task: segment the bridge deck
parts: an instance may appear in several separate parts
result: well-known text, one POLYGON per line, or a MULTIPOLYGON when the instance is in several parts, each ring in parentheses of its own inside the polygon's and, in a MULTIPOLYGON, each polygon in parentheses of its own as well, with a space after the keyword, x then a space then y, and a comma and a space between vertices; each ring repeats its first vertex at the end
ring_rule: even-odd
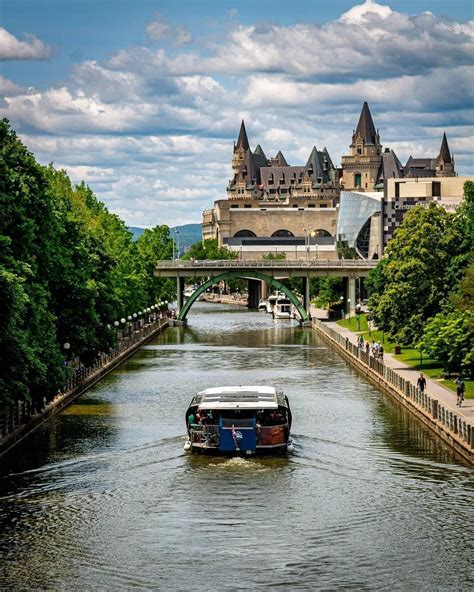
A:
POLYGON ((295 260, 288 260, 178 260, 174 261, 170 260, 157 261, 155 275, 161 277, 215 276, 228 271, 249 271, 256 270, 264 272, 272 277, 301 276, 309 277, 328 276, 364 277, 377 266, 378 261, 369 261, 357 259, 341 259, 337 260, 327 259, 295 260))

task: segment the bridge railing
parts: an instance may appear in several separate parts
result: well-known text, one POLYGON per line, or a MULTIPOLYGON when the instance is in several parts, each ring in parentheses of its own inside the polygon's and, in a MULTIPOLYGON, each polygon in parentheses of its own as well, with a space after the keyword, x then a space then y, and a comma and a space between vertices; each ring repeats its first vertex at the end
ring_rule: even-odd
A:
POLYGON ((379 261, 374 261, 358 259, 321 259, 299 260, 280 259, 264 260, 243 260, 235 259, 233 260, 162 260, 156 262, 156 268, 167 269, 207 269, 212 268, 225 269, 248 268, 254 269, 294 268, 321 268, 344 269, 350 268, 359 269, 374 269, 379 261))

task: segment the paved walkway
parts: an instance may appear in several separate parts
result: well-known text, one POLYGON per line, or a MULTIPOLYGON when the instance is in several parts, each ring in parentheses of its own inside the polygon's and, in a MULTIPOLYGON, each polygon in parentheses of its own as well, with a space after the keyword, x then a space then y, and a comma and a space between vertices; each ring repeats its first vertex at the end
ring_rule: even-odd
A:
MULTIPOLYGON (((436 398, 447 408, 463 416, 467 422, 474 425, 474 399, 465 399, 462 408, 456 407, 456 394, 452 391, 439 384, 436 380, 432 379, 425 375, 427 383, 426 392, 431 396, 436 398)), ((417 380, 419 376, 419 371, 412 367, 402 362, 392 355, 384 352, 384 364, 388 367, 394 370, 405 379, 416 385, 417 380)), ((326 311, 312 306, 311 313, 314 318, 324 321, 327 326, 336 331, 356 345, 358 334, 340 326, 336 322, 328 321, 326 311)))

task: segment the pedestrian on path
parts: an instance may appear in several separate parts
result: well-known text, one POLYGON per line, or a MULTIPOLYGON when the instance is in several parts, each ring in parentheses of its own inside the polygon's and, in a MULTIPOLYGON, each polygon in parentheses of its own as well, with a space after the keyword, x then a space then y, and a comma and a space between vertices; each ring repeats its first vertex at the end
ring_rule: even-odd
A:
POLYGON ((367 355, 369 355, 370 351, 370 344, 368 340, 367 340, 365 344, 365 350, 367 355))
POLYGON ((420 375, 417 382, 417 386, 419 390, 423 393, 424 393, 426 386, 426 380, 422 372, 420 375))
POLYGON ((462 379, 460 377, 455 381, 457 385, 457 401, 456 405, 460 407, 461 407, 464 400, 465 385, 462 379))

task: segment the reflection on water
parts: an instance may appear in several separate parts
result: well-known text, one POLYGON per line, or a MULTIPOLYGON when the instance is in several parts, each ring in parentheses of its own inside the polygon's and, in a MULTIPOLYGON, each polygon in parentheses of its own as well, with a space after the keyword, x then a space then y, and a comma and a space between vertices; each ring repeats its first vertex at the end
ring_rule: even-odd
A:
POLYGON ((2 562, 0 589, 115 590, 135 588, 184 590, 281 588, 287 590, 401 589, 467 589, 474 584, 470 571, 473 532, 472 511, 473 472, 408 413, 369 384, 311 332, 288 322, 274 323, 268 315, 201 303, 193 308, 188 328, 170 328, 77 402, 29 438, 8 458, 0 484, 0 551, 2 562), (296 452, 291 456, 244 459, 183 454, 185 410, 194 392, 210 386, 234 384, 271 384, 284 389, 291 401, 296 452))

